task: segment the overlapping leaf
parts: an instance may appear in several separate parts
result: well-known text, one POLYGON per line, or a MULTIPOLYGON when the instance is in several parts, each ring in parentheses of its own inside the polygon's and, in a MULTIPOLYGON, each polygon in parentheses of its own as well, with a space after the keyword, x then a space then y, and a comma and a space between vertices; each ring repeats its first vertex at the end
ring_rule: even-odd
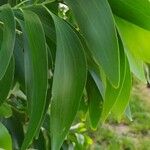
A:
POLYGON ((99 122, 102 110, 103 103, 103 99, 99 90, 96 84, 92 78, 93 77, 89 74, 87 82, 87 92, 88 98, 89 110, 89 114, 91 126, 94 129, 96 129, 99 122))
POLYGON ((109 7, 109 5, 106 0, 101 0, 103 1, 97 0, 73 0, 75 1, 69 0, 65 0, 74 12, 80 31, 83 35, 89 48, 89 49, 99 65, 101 65, 109 81, 116 87, 119 85, 119 63, 120 65, 119 58, 119 52, 118 48, 117 39, 115 28, 111 11, 109 7))
POLYGON ((50 125, 51 131, 51 146, 52 150, 56 150, 60 149, 61 146, 65 137, 66 136, 74 118, 77 112, 80 101, 83 91, 86 79, 86 63, 82 45, 81 44, 79 39, 75 33, 69 25, 64 21, 60 19, 51 13, 52 17, 53 17, 56 29, 57 41, 57 47, 56 58, 54 76, 52 90, 51 114, 50 122, 52 124, 50 125))
POLYGON ((146 62, 150 62, 150 31, 143 29, 135 25, 124 20, 117 17, 116 16, 116 20, 120 35, 123 42, 126 48, 137 58, 142 60, 146 62))
POLYGON ((108 0, 111 7, 114 13, 118 16, 125 19, 126 20, 127 20, 143 28, 150 30, 150 1, 148 0, 141 0, 143 1, 139 0, 108 0))
POLYGON ((4 125, 0 122, 0 149, 11 150, 12 150, 12 142, 11 137, 8 131, 4 125))
POLYGON ((0 81, 0 105, 5 101, 11 88, 13 82, 14 76, 14 59, 12 58, 8 67, 4 76, 3 77, 0 81))
POLYGON ((19 81, 20 85, 23 90, 25 90, 25 73, 24 58, 24 54, 23 50, 24 52, 23 47, 24 49, 23 42, 23 36, 22 34, 20 35, 16 35, 16 38, 14 50, 15 66, 15 80, 19 81))
POLYGON ((46 42, 44 32, 41 21, 40 20, 38 16, 34 13, 30 11, 25 10, 23 11, 24 21, 24 25, 22 24, 24 35, 25 61, 25 74, 27 94, 27 98, 29 102, 29 111, 30 119, 27 132, 21 149, 23 150, 27 149, 33 138, 36 134, 37 129, 38 130, 44 113, 46 101, 47 87, 48 82, 47 79, 48 79, 47 74, 48 66, 47 57, 47 53, 46 42), (38 33, 40 33, 40 37, 39 35, 38 33))
POLYGON ((132 81, 131 83, 132 79, 131 74, 128 61, 126 59, 126 64, 125 75, 124 80, 122 84, 122 86, 116 101, 112 109, 113 114, 119 119, 121 119, 122 114, 124 113, 129 102, 130 98, 130 93, 132 85, 132 81))
POLYGON ((101 122, 104 122, 111 111, 113 106, 115 103, 118 97, 120 92, 122 92, 120 91, 124 92, 126 91, 122 91, 122 87, 124 86, 123 83, 125 79, 126 67, 126 61, 127 61, 124 54, 123 47, 120 43, 120 57, 121 61, 120 64, 121 62, 120 67, 121 65, 120 72, 121 77, 120 82, 120 84, 118 88, 117 89, 112 86, 109 82, 110 81, 107 81, 105 95, 104 101, 102 114, 101 117, 101 122))
POLYGON ((14 16, 12 10, 9 5, 3 5, 0 10, 1 11, 0 14, 0 19, 3 23, 3 40, 1 44, 0 55, 0 65, 1 63, 0 72, 0 78, 1 80, 4 75, 6 71, 12 56, 15 42, 15 25, 14 16))

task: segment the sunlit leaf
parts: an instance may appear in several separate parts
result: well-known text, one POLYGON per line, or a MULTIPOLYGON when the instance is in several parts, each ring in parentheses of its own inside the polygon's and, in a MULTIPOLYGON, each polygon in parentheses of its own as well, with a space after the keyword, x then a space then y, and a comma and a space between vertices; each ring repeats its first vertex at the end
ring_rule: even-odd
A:
POLYGON ((105 95, 104 101, 102 114, 101 117, 101 122, 104 122, 107 118, 112 109, 112 108, 116 101, 122 88, 123 83, 125 78, 126 66, 126 62, 127 60, 125 58, 123 47, 120 41, 120 57, 121 61, 120 64, 121 62, 120 67, 121 65, 120 72, 120 84, 118 88, 114 88, 110 83, 107 79, 107 81, 105 95))
POLYGON ((124 80, 122 84, 122 87, 120 91, 116 101, 112 109, 113 114, 114 114, 119 120, 125 111, 130 99, 130 94, 132 85, 132 81, 131 83, 132 79, 131 74, 129 66, 129 64, 126 59, 126 67, 125 71, 126 69, 124 80))
POLYGON ((52 17, 53 17, 56 29, 57 43, 56 59, 55 66, 54 76, 52 90, 52 95, 50 123, 52 124, 50 125, 51 131, 51 146, 52 150, 56 150, 60 148, 66 136, 79 107, 80 101, 83 91, 86 79, 86 66, 85 57, 83 52, 83 48, 77 36, 70 26, 68 24, 51 13, 52 17))
POLYGON ((0 122, 0 148, 4 149, 5 150, 12 150, 12 142, 11 137, 8 131, 4 125, 0 122))
POLYGON ((118 16, 125 19, 126 20, 127 20, 143 28, 150 30, 150 1, 148 0, 141 0, 143 1, 139 0, 108 0, 113 12, 118 16))
POLYGON ((86 43, 87 43, 88 47, 96 61, 103 69, 109 81, 113 86, 117 87, 119 84, 119 78, 120 80, 119 73, 119 63, 120 65, 119 58, 119 53, 117 41, 117 37, 115 29, 114 22, 111 11, 109 5, 106 0, 101 0, 103 1, 97 0, 72 0, 65 0, 71 8, 72 9, 76 19, 79 26, 80 31, 85 39, 86 43))
POLYGON ((11 116, 12 116, 12 111, 10 106, 6 103, 4 103, 4 104, 0 106, 0 117, 4 117, 7 118, 11 116))
POLYGON ((29 111, 30 119, 26 135, 21 150, 26 150, 29 145, 33 139, 33 138, 38 130, 44 113, 46 101, 47 87, 48 87, 47 74, 48 67, 47 54, 46 42, 44 32, 41 21, 40 20, 38 16, 34 13, 30 11, 25 10, 23 11, 24 21, 24 25, 22 25, 24 34, 24 38, 25 58, 25 78, 27 93, 27 97, 29 104, 29 111), (40 33, 40 37, 38 34, 36 33, 40 33), (38 112, 37 110, 38 107, 38 112))
POLYGON ((143 29, 135 25, 124 20, 120 18, 116 17, 117 24, 121 38, 123 42, 123 43, 128 50, 136 57, 140 59, 149 63, 150 63, 150 31, 143 29))
POLYGON ((132 117, 131 108, 130 110, 130 106, 129 103, 125 111, 125 114, 130 121, 133 121, 132 117))

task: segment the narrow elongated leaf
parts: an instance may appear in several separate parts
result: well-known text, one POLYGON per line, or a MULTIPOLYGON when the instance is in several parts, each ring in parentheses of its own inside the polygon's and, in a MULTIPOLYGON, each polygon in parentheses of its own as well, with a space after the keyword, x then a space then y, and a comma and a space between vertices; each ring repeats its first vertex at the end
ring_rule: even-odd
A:
POLYGON ((126 60, 126 70, 124 79, 121 90, 118 97, 117 98, 117 99, 114 106, 113 105, 112 111, 115 116, 119 119, 121 119, 122 114, 124 113, 127 106, 129 102, 130 98, 130 94, 132 85, 131 79, 131 77, 132 79, 130 70, 129 65, 129 64, 126 60))
POLYGON ((78 37, 77 36, 70 26, 64 21, 52 14, 54 21, 56 29, 57 43, 57 47, 56 58, 54 76, 52 90, 52 95, 50 123, 52 124, 50 125, 51 131, 51 146, 52 150, 59 150, 62 144, 65 137, 66 136, 79 107, 80 101, 83 91, 86 79, 86 64, 85 57, 83 52, 83 48, 78 37))
POLYGON ((97 0, 69 0, 65 0, 72 9, 74 13, 77 20, 78 26, 79 24, 80 31, 83 35, 89 48, 89 49, 99 65, 101 65, 108 79, 113 86, 117 87, 119 84, 119 55, 116 32, 115 29, 114 22, 111 11, 107 2, 107 0, 101 0, 103 1, 97 0))
POLYGON ((56 41, 56 37, 55 32, 54 23, 51 17, 47 11, 41 6, 37 6, 35 7, 31 7, 30 10, 34 11, 40 18, 41 21, 45 32, 45 34, 54 44, 56 41))
POLYGON ((107 81, 105 95, 104 101, 102 114, 101 117, 101 122, 104 122, 111 111, 113 106, 115 103, 120 92, 121 91, 123 82, 124 82, 126 69, 126 62, 127 60, 125 58, 123 47, 120 43, 120 57, 121 61, 120 64, 121 62, 120 67, 121 65, 120 72, 120 84, 118 88, 117 89, 112 86, 108 80, 107 81))
POLYGON ((21 89, 25 90, 25 73, 24 58, 24 52, 22 51, 24 51, 23 47, 24 49, 23 42, 23 36, 22 34, 20 35, 16 35, 16 38, 14 50, 15 64, 15 80, 16 80, 20 83, 21 89))
POLYGON ((13 114, 13 116, 6 119, 7 118, 3 119, 2 120, 3 125, 8 129, 8 130, 11 135, 12 142, 13 144, 13 148, 10 150, 16 150, 20 149, 21 146, 24 138, 24 133, 22 123, 22 118, 21 120, 22 114, 20 114, 14 111, 13 114))
POLYGON ((91 75, 88 76, 87 85, 87 93, 88 97, 89 109, 89 114, 91 126, 94 129, 96 129, 99 122, 102 110, 103 100, 103 99, 99 90, 91 75))
POLYGON ((0 149, 11 150, 12 150, 12 142, 10 134, 9 135, 8 131, 4 125, 0 122, 0 149))
POLYGON ((1 63, 0 72, 0 78, 1 80, 4 75, 6 71, 12 56, 15 42, 15 25, 14 16, 12 10, 9 5, 3 5, 5 6, 1 7, 0 12, 1 10, 0 15, 0 19, 3 23, 4 24, 3 27, 3 40, 1 44, 0 55, 0 65, 1 63))
POLYGON ((0 117, 8 118, 12 116, 12 111, 10 106, 6 103, 4 103, 4 104, 0 106, 0 117))
POLYGON ((132 116, 130 105, 128 103, 128 105, 125 111, 125 114, 130 121, 133 121, 132 116))
POLYGON ((108 0, 111 7, 113 11, 116 15, 129 21, 143 28, 150 30, 150 1, 148 0, 141 0, 143 1, 139 0, 108 0))
POLYGON ((121 38, 126 48, 136 57, 150 63, 150 31, 143 29, 135 25, 124 20, 120 18, 116 17, 115 19, 116 19, 117 24, 121 38))
POLYGON ((48 82, 47 79, 48 62, 47 61, 47 53, 46 42, 43 27, 42 29, 42 24, 40 20, 36 14, 30 11, 25 10, 23 11, 24 21, 24 25, 22 25, 25 38, 24 46, 25 48, 25 76, 27 92, 27 98, 29 101, 29 111, 30 119, 26 135, 21 150, 26 150, 38 130, 40 124, 44 113, 46 101, 47 87, 48 82), (39 35, 38 33, 40 33, 40 37, 39 35))
POLYGON ((12 82, 13 84, 14 74, 14 58, 12 58, 8 67, 4 76, 3 77, 0 81, 0 105, 5 101, 11 88, 12 82))
MULTIPOLYGON (((144 82, 146 82, 146 80, 144 70, 144 63, 141 59, 136 57, 137 54, 135 54, 131 51, 126 43, 123 38, 122 38, 125 51, 126 54, 129 62, 130 68, 130 69, 137 78, 144 82)), ((121 32, 118 24, 119 24, 117 17, 114 18, 116 18, 116 22, 118 26, 118 30, 121 35, 121 32)))
MULTIPOLYGON (((100 91, 100 93, 104 99, 104 95, 105 95, 105 89, 106 88, 102 80, 102 75, 100 74, 100 72, 98 72, 97 73, 95 71, 90 70, 90 73, 99 91, 100 91), (97 74, 99 73, 100 75, 97 74)), ((105 79, 104 79, 105 80, 105 79)), ((104 81, 105 82, 105 81, 104 81)))
POLYGON ((124 46, 125 52, 127 56, 129 62, 130 68, 130 69, 132 72, 137 78, 145 83, 146 83, 146 81, 144 69, 144 62, 140 59, 133 55, 130 50, 127 49, 125 45, 124 46))

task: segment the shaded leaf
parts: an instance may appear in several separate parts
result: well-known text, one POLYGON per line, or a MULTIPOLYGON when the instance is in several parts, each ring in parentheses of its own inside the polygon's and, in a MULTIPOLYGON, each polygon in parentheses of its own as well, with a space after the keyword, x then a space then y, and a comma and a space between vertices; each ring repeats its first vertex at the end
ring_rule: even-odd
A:
POLYGON ((13 116, 9 118, 5 119, 2 119, 2 122, 6 127, 11 135, 13 144, 12 143, 13 147, 13 150, 19 150, 21 147, 24 137, 24 133, 22 124, 22 120, 23 116, 22 115, 24 114, 21 114, 16 111, 17 112, 13 111, 13 116))
POLYGON ((15 66, 14 62, 14 58, 12 58, 8 67, 5 74, 1 80, 0 81, 0 105, 5 101, 11 88, 13 82, 14 76, 14 64, 15 66))
POLYGON ((23 47, 24 49, 23 42, 23 36, 22 34, 20 35, 16 35, 16 38, 14 50, 15 64, 15 80, 17 80, 20 84, 22 89, 25 91, 25 73, 24 58, 24 52, 22 51, 24 51, 23 47))
POLYGON ((87 81, 87 86, 86 84, 87 90, 88 99, 89 107, 89 114, 91 126, 94 129, 96 129, 99 122, 102 110, 103 104, 103 99, 99 90, 96 84, 92 78, 93 77, 89 74, 87 81))

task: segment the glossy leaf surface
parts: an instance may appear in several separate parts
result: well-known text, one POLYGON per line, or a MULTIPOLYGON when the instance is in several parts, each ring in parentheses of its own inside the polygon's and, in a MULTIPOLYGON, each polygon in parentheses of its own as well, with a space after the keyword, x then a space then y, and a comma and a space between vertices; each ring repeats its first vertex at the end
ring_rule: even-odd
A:
POLYGON ((85 84, 86 78, 86 63, 82 45, 81 44, 78 37, 77 36, 70 26, 64 21, 56 16, 54 14, 50 13, 52 16, 54 20, 56 30, 57 42, 57 47, 56 56, 55 67, 53 83, 52 90, 51 113, 50 120, 51 126, 50 124, 51 132, 51 144, 52 150, 59 150, 67 134, 70 127, 74 119, 78 109, 85 84))
POLYGON ((40 20, 38 16, 34 13, 30 11, 25 10, 23 11, 24 21, 24 30, 23 28, 25 39, 24 43, 25 53, 25 80, 27 92, 27 98, 29 101, 29 111, 30 119, 26 135, 21 149, 23 150, 27 149, 27 148, 33 139, 34 135, 35 136, 41 122, 44 113, 46 101, 47 88, 48 84, 47 73, 48 68, 47 53, 46 42, 44 32, 41 21, 40 20), (40 37, 38 34, 36 33, 40 33, 40 37))
POLYGON ((109 5, 106 0, 101 1, 99 0, 73 0, 75 1, 69 0, 65 0, 71 8, 73 11, 77 20, 77 22, 79 26, 80 31, 83 35, 87 44, 89 49, 99 65, 102 67, 108 79, 113 86, 117 87, 119 84, 119 78, 120 80, 119 73, 119 63, 120 65, 119 56, 119 52, 118 48, 117 39, 113 17, 109 5))
POLYGON ((0 19, 3 23, 4 24, 3 33, 3 39, 1 44, 0 55, 0 65, 1 63, 0 72, 0 78, 1 80, 4 75, 6 71, 12 56, 15 42, 15 23, 14 16, 12 10, 9 5, 3 5, 3 7, 1 9, 0 15, 0 19))
POLYGON ((0 122, 0 148, 3 149, 8 150, 12 150, 12 144, 11 137, 8 131, 4 125, 0 122))

